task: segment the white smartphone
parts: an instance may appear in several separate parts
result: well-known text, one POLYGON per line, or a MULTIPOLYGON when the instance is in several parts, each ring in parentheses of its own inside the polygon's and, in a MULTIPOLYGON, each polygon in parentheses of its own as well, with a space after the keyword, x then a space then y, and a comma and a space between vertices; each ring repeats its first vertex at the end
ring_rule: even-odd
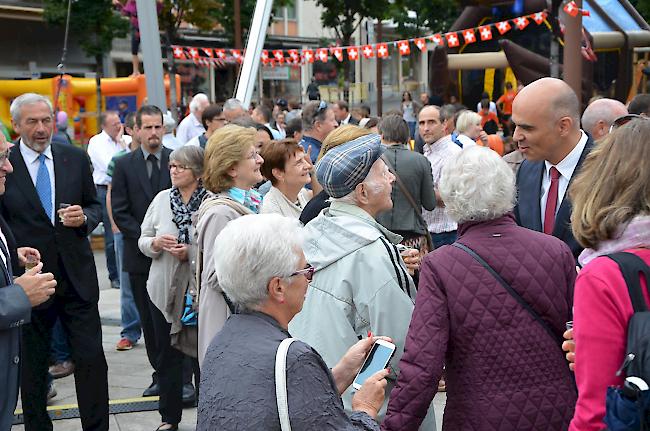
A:
POLYGON ((373 345, 370 351, 352 384, 354 389, 360 389, 366 379, 381 370, 386 368, 395 351, 395 344, 379 339, 373 345))

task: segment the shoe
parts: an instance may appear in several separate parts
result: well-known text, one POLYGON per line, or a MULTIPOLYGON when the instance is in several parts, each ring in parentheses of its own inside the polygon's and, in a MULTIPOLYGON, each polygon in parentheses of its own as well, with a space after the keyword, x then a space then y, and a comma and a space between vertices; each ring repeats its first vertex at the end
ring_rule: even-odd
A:
POLYGON ((178 429, 178 424, 172 425, 174 424, 163 423, 154 431, 177 431, 178 429))
POLYGON ((70 360, 66 360, 62 362, 58 362, 53 365, 49 367, 49 372, 55 380, 56 379, 66 377, 74 373, 75 369, 75 364, 70 360))
POLYGON ((117 344, 115 348, 118 351, 127 351, 132 349, 135 345, 135 343, 131 342, 129 339, 125 338, 121 338, 117 344))
POLYGON ((190 405, 194 405, 196 401, 196 398, 195 389, 192 383, 188 383, 183 385, 182 394, 182 401, 183 405, 189 406, 190 405))
POLYGON ((120 289, 120 285, 119 280, 111 280, 111 287, 114 289, 120 289))
POLYGON ((158 383, 153 383, 143 392, 142 396, 145 397, 149 397, 158 396, 159 394, 159 387, 158 383))
POLYGON ((57 396, 57 391, 54 382, 51 382, 48 387, 47 397, 47 401, 49 401, 57 396))

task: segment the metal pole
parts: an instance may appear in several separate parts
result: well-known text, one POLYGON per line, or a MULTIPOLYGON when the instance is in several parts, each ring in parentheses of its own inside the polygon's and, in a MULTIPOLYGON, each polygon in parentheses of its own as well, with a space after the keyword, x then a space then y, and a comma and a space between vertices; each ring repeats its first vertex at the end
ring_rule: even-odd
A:
MULTIPOLYGON (((575 17, 566 16, 566 11, 559 12, 564 14, 566 18, 564 21, 565 25, 565 41, 563 57, 564 71, 563 79, 574 91, 581 102, 583 98, 582 89, 582 57, 581 52, 582 30, 582 14, 578 13, 575 17)), ((582 8, 582 0, 574 0, 578 8, 582 8)))
MULTIPOLYGON (((138 18, 140 29, 142 53, 144 69, 146 76, 146 83, 148 104, 157 106, 165 113, 167 110, 164 87, 161 49, 157 16, 156 5, 155 0, 136 0, 138 18)), ((171 75, 169 79, 174 79, 171 75)))
MULTIPOLYGON (((381 118, 383 111, 383 94, 382 71, 382 58, 376 55, 376 83, 377 105, 377 116, 381 118)), ((376 39, 377 43, 382 43, 382 23, 381 19, 378 19, 377 29, 376 34, 376 39)))
POLYGON ((249 107, 259 67, 261 52, 264 44, 266 32, 269 22, 273 2, 270 0, 258 0, 250 27, 246 49, 246 54, 239 75, 235 93, 235 97, 242 102, 245 108, 249 107))

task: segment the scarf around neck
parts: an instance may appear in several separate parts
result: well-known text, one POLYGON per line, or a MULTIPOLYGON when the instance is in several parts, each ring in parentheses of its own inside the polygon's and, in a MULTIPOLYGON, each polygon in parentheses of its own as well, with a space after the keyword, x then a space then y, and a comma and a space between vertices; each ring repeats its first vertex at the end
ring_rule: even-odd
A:
POLYGON ((192 223, 191 218, 192 214, 198 210, 207 192, 200 181, 197 188, 193 193, 187 204, 183 202, 181 194, 177 187, 172 187, 170 194, 170 202, 173 215, 173 220, 179 230, 178 239, 179 244, 189 244, 190 242, 189 229, 192 223))
POLYGON ((239 203, 258 215, 260 206, 262 201, 262 197, 259 193, 252 189, 246 190, 241 189, 236 187, 231 187, 227 192, 228 196, 239 203))
POLYGON ((612 253, 634 248, 643 247, 650 247, 650 215, 637 215, 625 225, 620 227, 616 233, 613 239, 601 242, 596 250, 590 248, 583 250, 578 259, 579 263, 583 266, 597 257, 612 253))

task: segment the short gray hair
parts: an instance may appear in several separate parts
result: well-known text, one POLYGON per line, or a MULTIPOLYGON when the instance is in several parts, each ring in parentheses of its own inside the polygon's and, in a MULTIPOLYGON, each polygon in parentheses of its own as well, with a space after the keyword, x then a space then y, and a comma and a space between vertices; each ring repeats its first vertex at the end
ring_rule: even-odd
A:
POLYGON ((163 124, 165 129, 165 133, 167 134, 172 133, 177 124, 170 112, 168 112, 163 114, 163 124))
POLYGON ((239 109, 245 110, 243 106, 242 102, 235 98, 231 98, 226 101, 223 106, 223 110, 224 112, 231 111, 239 109))
POLYGON ((196 112, 199 107, 201 102, 208 102, 209 104, 209 99, 207 95, 203 93, 197 93, 192 99, 189 105, 190 111, 192 113, 196 112))
POLYGON ((604 121, 609 127, 613 123, 615 119, 621 116, 623 111, 628 112, 624 104, 617 100, 605 98, 601 98, 594 101, 587 106, 581 118, 582 128, 591 134, 592 131, 599 121, 604 121))
POLYGON ((247 215, 229 222, 217 237, 214 243, 217 249, 214 254, 215 271, 220 286, 234 304, 246 310, 251 310, 263 304, 268 299, 268 283, 274 277, 287 278, 298 269, 304 236, 300 223, 297 219, 284 217, 278 214, 262 214, 260 215, 247 215))
POLYGON ((514 207, 516 199, 515 177, 513 172, 497 153, 487 148, 474 146, 465 149, 443 167, 439 184, 439 191, 445 204, 446 210, 450 217, 459 223, 474 221, 486 221, 495 219, 511 211, 514 207))
POLYGON ((39 94, 33 93, 24 93, 13 100, 10 106, 10 113, 12 120, 16 123, 20 123, 20 115, 22 107, 26 105, 36 104, 41 102, 46 104, 50 111, 51 115, 53 115, 53 108, 51 103, 49 99, 39 94))
POLYGON ((199 146, 189 145, 185 145, 171 152, 168 160, 178 162, 191 169, 195 177, 199 177, 203 175, 204 169, 204 150, 199 146))
POLYGON ((408 143, 410 136, 410 132, 407 124, 401 115, 390 114, 383 117, 379 123, 378 128, 383 140, 389 142, 403 144, 408 143))
POLYGON ((456 123, 456 129, 459 133, 463 134, 469 129, 471 125, 475 124, 481 121, 481 116, 477 113, 469 110, 465 110, 459 114, 456 123))

